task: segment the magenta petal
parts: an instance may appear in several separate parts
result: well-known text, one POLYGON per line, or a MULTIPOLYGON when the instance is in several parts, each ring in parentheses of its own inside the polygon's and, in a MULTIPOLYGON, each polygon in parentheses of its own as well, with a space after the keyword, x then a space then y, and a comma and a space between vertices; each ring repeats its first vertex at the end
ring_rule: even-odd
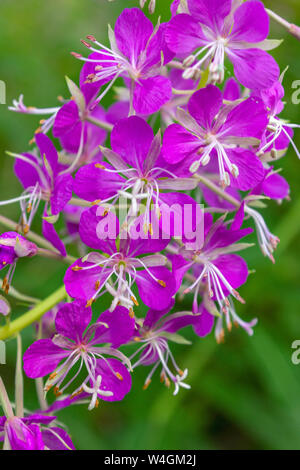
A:
MULTIPOLYGON (((233 254, 229 254, 225 255, 221 255, 214 261, 214 265, 219 269, 225 278, 235 290, 246 282, 248 275, 248 270, 247 265, 244 259, 237 255, 233 254)), ((224 284, 220 280, 224 293, 229 293, 224 284)))
POLYGON ((119 233, 119 221, 113 212, 109 212, 105 215, 104 209, 97 206, 91 208, 84 211, 81 216, 79 227, 79 233, 82 241, 88 246, 94 249, 102 251, 106 253, 113 254, 116 250, 116 239, 119 233))
POLYGON ((63 210, 66 205, 72 197, 73 183, 73 177, 69 174, 62 174, 58 175, 54 182, 54 187, 52 191, 50 202, 51 206, 51 214, 56 215, 63 210))
MULTIPOLYGON (((116 173, 107 172, 97 163, 91 163, 82 167, 77 171, 74 182, 74 191, 76 195, 85 200, 92 202, 99 199, 106 199, 115 195, 125 182, 124 178, 122 178, 116 173)), ((113 168, 108 165, 103 165, 109 168, 113 168)))
POLYGON ((63 136, 71 130, 79 121, 79 113, 77 105, 75 101, 71 100, 63 105, 56 115, 53 127, 53 137, 59 138, 63 136))
MULTIPOLYGON (((100 316, 97 321, 105 323, 108 327, 102 325, 95 329, 95 334, 90 344, 109 343, 112 347, 117 348, 121 345, 129 342, 133 335, 135 331, 135 320, 129 314, 129 310, 126 308, 121 306, 117 306, 113 312, 107 311, 103 312, 100 316)), ((96 323, 92 325, 93 327, 97 325, 96 323)))
POLYGON ((57 174, 58 170, 58 155, 55 147, 51 140, 46 135, 42 133, 39 133, 35 135, 35 140, 40 152, 41 157, 42 159, 45 157, 49 165, 54 176, 57 174))
POLYGON ((86 127, 87 125, 80 120, 78 120, 78 121, 74 123, 73 127, 69 128, 68 132, 64 133, 60 138, 60 143, 63 148, 63 149, 72 154, 76 154, 79 148, 81 139, 82 132, 84 132, 84 144, 86 141, 86 133, 87 129, 86 127), (84 130, 83 128, 84 125, 84 130))
MULTIPOLYGON (((31 165, 20 159, 16 159, 14 167, 14 171, 17 177, 25 189, 29 187, 34 187, 38 181, 40 184, 40 178, 39 174, 35 168, 31 165)), ((36 166, 40 166, 37 158, 33 155, 26 153, 23 154, 28 160, 31 160, 36 166)))
POLYGON ((114 127, 111 134, 111 147, 113 151, 120 155, 125 162, 134 168, 140 169, 142 172, 144 161, 147 157, 154 135, 151 127, 144 119, 134 116, 120 120, 114 127))
MULTIPOLYGON (((0 235, 0 261, 2 265, 5 260, 9 265, 17 258, 30 256, 34 256, 37 251, 37 247, 34 243, 30 242, 24 237, 16 232, 11 231, 9 232, 5 232, 0 235)), ((4 264, 0 267, 3 268, 4 264)))
POLYGON ((126 7, 118 18, 115 24, 115 36, 118 48, 133 64, 137 64, 140 55, 146 47, 153 31, 153 26, 151 22, 140 9, 136 8, 129 9, 126 7))
POLYGON ((144 224, 145 222, 144 215, 137 217, 130 228, 129 236, 130 238, 126 239, 121 237, 120 250, 129 257, 134 257, 145 254, 149 254, 162 251, 169 244, 171 237, 168 233, 163 233, 154 210, 149 215, 149 219, 152 226, 153 234, 144 231, 144 224))
POLYGON ((67 293, 72 297, 78 299, 87 300, 91 299, 96 292, 95 287, 96 282, 104 283, 111 272, 110 270, 104 270, 100 267, 91 268, 77 271, 78 270, 72 270, 73 266, 86 267, 91 266, 91 263, 85 262, 84 264, 81 260, 77 260, 74 264, 67 269, 64 279, 64 283, 66 288, 67 293))
POLYGON ((264 194, 272 199, 278 199, 280 200, 286 198, 288 195, 290 190, 289 185, 285 179, 279 174, 273 173, 264 180, 262 184, 262 191, 264 194))
POLYGON ((204 238, 204 218, 202 208, 192 197, 184 193, 179 193, 167 192, 169 193, 160 194, 160 208, 162 216, 159 222, 162 228, 163 234, 168 234, 172 237, 176 237, 182 240, 183 244, 189 244, 189 247, 193 249, 202 249, 204 238))
POLYGON ((172 95, 172 88, 170 80, 166 77, 160 76, 157 76, 144 79, 140 79, 135 85, 133 99, 133 106, 135 110, 138 114, 145 115, 151 114, 159 111, 163 105, 171 99, 172 95))
POLYGON ((142 59, 142 73, 145 77, 149 72, 150 76, 153 68, 161 65, 162 55, 163 53, 163 65, 167 64, 176 55, 168 47, 165 40, 165 33, 168 23, 163 23, 159 26, 158 30, 151 39, 147 45, 146 52, 146 57, 142 59))
POLYGON ((280 69, 274 58, 265 51, 258 49, 232 49, 227 53, 234 66, 234 73, 239 82, 247 88, 252 89, 257 89, 259 90, 271 87, 278 79, 280 74, 280 69))
MULTIPOLYGON (((66 251, 65 247, 63 243, 60 239, 55 229, 53 224, 50 223, 45 220, 43 220, 42 225, 42 233, 45 238, 58 250, 60 254, 64 257, 66 256, 66 251)), ((44 216, 48 215, 46 214, 48 213, 44 212, 44 216)))
POLYGON ((118 101, 114 103, 109 107, 107 111, 106 118, 108 122, 114 125, 120 120, 125 118, 128 116, 130 107, 129 102, 130 101, 118 101))
POLYGON ((195 316, 191 314, 189 315, 183 314, 180 316, 172 317, 172 315, 166 318, 166 319, 161 329, 163 331, 165 331, 171 333, 175 333, 179 330, 186 327, 194 324, 195 322, 195 316))
MULTIPOLYGON (((89 122, 85 122, 85 151, 87 155, 86 157, 87 161, 90 161, 94 150, 105 142, 107 135, 107 131, 89 122), (90 152, 92 155, 89 155, 90 152)), ((106 112, 102 107, 98 105, 90 114, 94 118, 104 122, 108 122, 106 112)))
POLYGON ((196 80, 191 79, 187 79, 183 78, 183 70, 177 69, 173 68, 175 69, 171 69, 169 73, 169 77, 173 87, 174 88, 178 90, 190 90, 194 89, 197 84, 196 80))
POLYGON ((226 100, 233 101, 238 100, 241 96, 241 90, 239 85, 236 80, 232 77, 225 82, 225 84, 223 92, 223 99, 226 100))
POLYGON ((199 47, 205 44, 208 40, 205 36, 199 24, 192 16, 185 14, 179 14, 173 17, 166 28, 165 38, 168 46, 170 50, 176 53, 181 55, 188 54, 192 52, 199 47))
POLYGON ((190 268, 190 265, 185 259, 182 255, 169 255, 169 258, 172 264, 172 273, 174 277, 176 284, 176 291, 178 291, 181 286, 183 279, 183 278, 186 273, 190 268))
POLYGON ((155 310, 161 310, 168 307, 174 294, 176 289, 174 277, 165 267, 154 267, 149 269, 152 275, 154 275, 157 280, 161 281, 165 284, 165 288, 158 282, 146 271, 138 271, 137 274, 136 281, 141 299, 147 306, 155 310))
POLYGON ((53 426, 53 427, 42 429, 41 434, 42 432, 42 438, 45 445, 48 449, 53 450, 76 450, 69 436, 65 430, 61 428, 53 426))
POLYGON ((100 388, 103 390, 113 392, 113 396, 104 396, 98 393, 98 397, 103 400, 108 401, 119 401, 123 399, 126 394, 130 391, 132 383, 131 375, 125 366, 121 362, 114 358, 110 358, 105 360, 101 359, 97 359, 97 364, 95 372, 96 377, 101 374, 102 380, 100 388), (116 374, 120 375, 119 379, 116 374), (115 372, 114 374, 112 370, 115 372))
MULTIPOLYGON (((175 57, 175 53, 169 49, 169 48, 166 41, 166 31, 169 23, 162 23, 159 28, 158 33, 155 35, 153 40, 149 43, 149 47, 147 49, 147 56, 149 55, 153 58, 153 53, 149 54, 148 50, 152 48, 157 42, 157 47, 158 51, 156 54, 158 58, 158 52, 160 57, 158 61, 160 64, 161 60, 161 51, 163 54, 163 58, 164 60, 163 65, 167 64, 175 57), (155 42, 156 39, 156 43, 155 42)), ((148 56, 147 59, 148 64, 149 62, 148 56)), ((152 60, 153 65, 154 64, 154 60, 152 60)))
POLYGON ((230 229, 224 225, 219 225, 216 223, 213 227, 212 233, 211 233, 205 246, 205 251, 209 251, 209 249, 214 249, 226 247, 231 245, 248 235, 248 234, 253 232, 252 228, 239 229, 241 224, 238 223, 238 219, 240 215, 239 214, 234 221, 230 229))
POLYGON ((77 344, 81 341, 84 332, 91 320, 92 316, 92 311, 90 307, 86 307, 86 303, 80 300, 76 300, 71 303, 66 303, 61 307, 57 313, 55 320, 55 324, 57 333, 67 338, 74 340, 77 344))
POLYGON ((162 150, 164 159, 171 164, 175 164, 183 160, 191 155, 194 155, 200 147, 201 145, 199 138, 188 131, 185 128, 178 124, 171 124, 166 130, 164 134, 162 150))
POLYGON ((23 356, 24 370, 27 376, 31 378, 35 378, 42 377, 49 374, 54 371, 61 360, 69 355, 68 351, 64 350, 56 345, 49 339, 42 339, 33 343, 25 352, 23 356))
POLYGON ((221 31, 224 21, 225 17, 230 13, 231 9, 232 0, 188 0, 188 5, 189 11, 193 18, 194 18, 201 23, 209 27, 213 31, 217 33, 221 31))
POLYGON ((193 324, 193 328, 195 332, 198 336, 203 337, 207 336, 212 330, 214 323, 214 316, 209 313, 205 308, 204 306, 201 306, 199 311, 200 315, 195 315, 195 320, 193 324))
POLYGON ((279 81, 274 83, 272 87, 258 92, 258 96, 261 97, 264 102, 266 106, 270 111, 270 114, 275 115, 280 114, 284 107, 284 105, 282 100, 284 96, 284 89, 281 83, 279 81))
POLYGON ((147 330, 154 328, 156 324, 162 317, 170 312, 174 306, 176 300, 172 299, 169 305, 164 309, 163 310, 159 310, 149 309, 147 313, 143 323, 143 327, 146 327, 147 330))
POLYGON ((262 2, 258 1, 248 1, 238 7, 234 14, 234 21, 232 30, 230 34, 230 45, 234 46, 231 42, 242 41, 253 43, 257 43, 266 39, 269 33, 269 18, 262 2))
MULTIPOLYGON (((0 269, 2 269, 11 264, 17 259, 17 256, 14 250, 14 248, 13 246, 9 246, 1 245, 0 243, 0 269)), ((3 236, 5 236, 5 234, 0 235, 3 236)))
POLYGON ((222 105, 223 100, 222 93, 215 85, 209 85, 204 88, 194 93, 190 99, 188 105, 188 110, 191 115, 197 122, 203 128, 208 130, 212 128, 214 118, 218 113, 222 105))
MULTIPOLYGON (((260 139, 268 123, 267 113, 263 101, 258 98, 251 97, 234 107, 229 113, 224 124, 219 130, 218 135, 223 141, 228 137, 234 136, 237 137, 252 137, 260 139)), ((227 143, 230 143, 229 139, 227 143)))
POLYGON ((42 424, 46 425, 50 423, 56 419, 56 417, 55 416, 51 416, 44 414, 39 413, 35 413, 25 416, 23 419, 24 423, 29 424, 42 424))
POLYGON ((242 226, 244 219, 245 216, 244 207, 245 206, 244 201, 243 201, 240 206, 235 215, 235 216, 231 225, 231 230, 239 230, 242 226))
POLYGON ((236 165, 239 171, 238 177, 236 178, 230 175, 231 183, 234 186, 243 191, 246 191, 253 188, 263 180, 264 176, 264 168, 260 160, 254 153, 250 151, 236 148, 236 150, 231 150, 227 152, 231 163, 236 165))

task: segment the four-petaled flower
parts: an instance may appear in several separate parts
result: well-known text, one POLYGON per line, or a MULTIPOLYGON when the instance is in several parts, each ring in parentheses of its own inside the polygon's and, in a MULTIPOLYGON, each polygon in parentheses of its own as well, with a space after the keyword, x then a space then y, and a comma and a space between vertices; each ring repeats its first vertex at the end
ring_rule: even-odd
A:
POLYGON ((46 392, 53 387, 55 395, 59 396, 75 382, 74 388, 71 393, 71 397, 82 394, 86 396, 91 394, 91 400, 90 409, 98 405, 98 398, 110 401, 121 400, 129 391, 131 387, 131 377, 129 372, 130 362, 117 348, 130 340, 134 332, 134 321, 130 316, 128 310, 123 307, 117 307, 113 314, 107 311, 102 313, 96 322, 89 325, 92 318, 92 310, 81 301, 76 301, 63 305, 56 315, 55 322, 57 334, 51 339, 41 339, 33 343, 23 355, 25 373, 32 378, 43 377, 50 374, 45 386, 46 392), (83 375, 76 384, 76 379, 85 367, 83 375))
POLYGON ((256 1, 237 2, 230 0, 187 0, 190 14, 181 13, 173 17, 167 27, 166 32, 166 41, 170 49, 181 57, 186 56, 183 64, 187 67, 185 71, 185 78, 194 77, 199 70, 209 68, 210 75, 209 79, 211 83, 223 82, 225 66, 224 67, 225 55, 231 61, 234 67, 234 76, 246 87, 252 89, 263 89, 271 87, 279 77, 279 68, 275 60, 265 50, 269 45, 266 39, 269 33, 269 18, 262 2, 256 1), (196 49, 196 53, 191 55, 196 49))

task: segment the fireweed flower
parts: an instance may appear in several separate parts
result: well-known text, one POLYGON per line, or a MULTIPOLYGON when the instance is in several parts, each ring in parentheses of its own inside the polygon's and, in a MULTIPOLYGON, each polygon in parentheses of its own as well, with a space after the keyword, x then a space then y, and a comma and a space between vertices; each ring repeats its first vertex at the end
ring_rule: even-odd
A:
POLYGON ((70 91, 73 91, 73 98, 62 106, 56 115, 53 127, 53 136, 59 138, 62 146, 66 151, 74 154, 78 153, 80 156, 79 162, 84 162, 92 160, 99 152, 98 146, 104 142, 106 138, 106 131, 87 121, 90 117, 102 121, 106 121, 104 109, 94 100, 100 86, 92 87, 83 83, 84 78, 80 79, 80 89, 72 82, 68 80, 70 91))
MULTIPOLYGON (((223 342, 226 330, 239 326, 252 336, 257 319, 243 320, 235 310, 236 300, 245 303, 238 291, 248 278, 248 266, 238 253, 252 245, 241 240, 253 230, 242 226, 253 221, 261 251, 274 262, 273 254, 279 240, 269 229, 262 212, 268 198, 280 203, 289 199, 289 185, 275 165, 291 145, 300 158, 292 130, 300 126, 282 118, 284 91, 278 65, 268 52, 281 42, 267 39, 269 31, 269 16, 277 17, 257 0, 170 0, 171 21, 154 26, 139 8, 125 9, 108 33, 110 46, 106 47, 91 35, 82 41, 88 56, 72 53, 83 64, 78 84, 67 78, 70 99, 58 98, 59 106, 44 109, 24 105, 23 94, 9 107, 11 111, 43 117, 35 134, 36 148, 29 153, 9 155, 15 158, 15 174, 24 187, 22 194, 0 204, 19 202, 22 210, 18 226, 24 236, 12 231, 0 234, 0 270, 9 267, 2 286, 7 295, 18 259, 38 254, 60 260, 57 251, 69 261, 64 244, 73 244, 79 259, 66 269, 63 286, 7 328, 0 329, 3 339, 25 326, 31 317, 37 339, 23 355, 24 369, 28 377, 35 379, 41 411, 24 415, 21 335, 17 336, 15 407, 11 404, 0 376, 0 400, 5 416, 0 417, 0 438, 4 450, 74 450, 71 438, 55 419, 56 412, 74 404, 87 403, 90 411, 102 401, 121 401, 131 389, 131 372, 141 366, 147 367, 144 390, 156 375, 176 395, 181 388, 189 389, 188 372, 181 357, 174 357, 172 343, 190 344, 182 335, 183 328, 192 327, 197 339, 213 333, 218 343, 223 342), (41 203, 43 216, 42 234, 57 250, 43 250, 25 239, 41 203), (91 309, 102 295, 110 300, 110 308, 99 315, 91 309), (175 301, 188 296, 188 311, 177 311, 175 301), (99 102, 113 89, 114 98, 105 111, 99 102), (57 236, 54 226, 60 215, 66 226, 57 236), (58 152, 46 134, 51 130, 61 147, 58 152), (57 398, 48 405, 42 394, 51 390, 57 398), (234 75, 225 81, 226 68, 232 62, 234 75), (132 348, 128 357, 121 350, 127 346, 132 348), (74 301, 64 304, 66 292, 74 301), (110 132, 110 146, 103 147, 110 132), (150 309, 144 316, 143 307, 150 309), (229 211, 233 220, 226 218, 229 211)), ((13 313, 8 302, 0 295, 0 321, 8 324, 13 313)), ((140 6, 154 11, 156 0, 140 0, 140 6)), ((36 303, 37 299, 15 292, 28 303, 36 303)), ((12 227, 13 223, 2 217, 2 223, 12 227)))
POLYGON ((190 281, 190 285, 185 289, 184 294, 194 291, 193 310, 196 314, 199 310, 198 303, 198 296, 204 286, 208 292, 209 297, 217 302, 220 312, 226 314, 229 306, 228 296, 231 295, 241 302, 244 302, 236 289, 246 282, 248 274, 248 270, 246 262, 239 256, 233 253, 244 248, 248 247, 248 245, 235 243, 253 231, 251 228, 242 229, 233 227, 228 228, 224 223, 224 217, 219 218, 213 225, 213 220, 212 215, 207 213, 205 217, 204 227, 205 231, 204 238, 204 245, 195 250, 186 249, 185 247, 179 248, 177 254, 169 255, 172 262, 172 271, 176 281, 177 289, 180 287, 184 276, 191 268, 195 277, 194 282, 190 281))
POLYGON ((163 142, 163 156, 170 163, 175 164, 185 159, 185 164, 190 163, 190 170, 193 174, 199 169, 200 165, 205 166, 212 158, 218 160, 220 182, 223 187, 232 185, 244 191, 252 188, 262 180, 264 173, 262 164, 253 151, 248 148, 252 145, 258 144, 267 124, 267 118, 262 100, 250 98, 235 106, 223 105, 222 93, 215 85, 208 85, 205 89, 201 89, 193 94, 188 103, 189 114, 182 110, 177 113, 180 124, 172 124, 166 129, 163 142))
POLYGON ((3 280, 2 289, 8 294, 9 289, 16 266, 17 260, 22 257, 30 257, 34 256, 37 252, 37 246, 33 243, 29 241, 21 235, 15 232, 5 232, 0 235, 0 270, 10 266, 7 273, 3 280))
MULTIPOLYGON (((22 184, 25 190, 23 194, 20 198, 21 212, 22 210, 21 223, 25 234, 27 233, 37 210, 41 200, 47 201, 44 208, 44 217, 48 216, 48 210, 49 208, 52 216, 58 216, 72 196, 72 192, 73 180, 71 175, 62 171, 58 159, 57 151, 51 141, 46 135, 40 133, 35 136, 36 143, 39 150, 40 156, 32 154, 14 154, 16 161, 14 169, 16 175, 22 184)), ((64 257, 66 253, 65 248, 58 236, 52 224, 44 218, 42 225, 43 234, 64 257)))
POLYGON ((132 289, 136 283, 142 301, 149 307, 159 309, 168 306, 175 291, 175 283, 172 275, 165 266, 167 259, 161 254, 152 254, 161 251, 169 244, 170 236, 163 236, 159 228, 155 226, 155 218, 153 225, 153 236, 146 235, 143 230, 142 218, 138 217, 128 232, 120 231, 118 218, 111 212, 107 213, 101 208, 94 207, 85 211, 81 216, 79 231, 81 239, 88 246, 101 252, 91 252, 68 268, 64 280, 67 291, 71 297, 85 300, 89 306, 100 296, 106 292, 110 293, 113 298, 110 311, 116 310, 117 304, 129 308, 133 317, 133 306, 139 304, 132 289))
POLYGON ((222 82, 224 78, 224 67, 225 55, 233 63, 235 76, 239 82, 249 89, 263 89, 271 87, 279 77, 279 68, 273 57, 263 50, 274 47, 266 41, 269 31, 269 18, 263 4, 258 1, 248 1, 244 2, 228 0, 217 0, 213 2, 209 0, 187 0, 190 15, 180 14, 173 17, 166 30, 166 41, 170 49, 181 56, 186 56, 183 64, 187 67, 184 76, 191 79, 200 70, 209 69, 210 75, 209 79, 210 83, 222 82), (190 54, 197 50, 195 54, 190 54))
POLYGON ((117 348, 131 339, 134 331, 134 321, 129 315, 128 310, 118 306, 113 314, 107 311, 102 313, 96 322, 89 325, 92 318, 92 310, 81 301, 75 301, 63 306, 56 315, 55 322, 57 335, 50 339, 42 339, 35 342, 28 348, 23 357, 25 374, 31 378, 43 377, 50 374, 45 386, 46 392, 54 386, 54 392, 58 397, 67 390, 85 367, 85 372, 72 392, 73 397, 84 392, 91 398, 89 410, 98 405, 98 398, 110 401, 120 400, 128 393, 131 387, 131 378, 127 368, 124 363, 130 368, 130 362, 117 348), (74 369, 76 370, 71 378, 69 377, 74 369))
POLYGON ((176 333, 181 329, 189 325, 193 325, 194 329, 199 336, 206 336, 211 330, 214 318, 206 313, 199 315, 195 315, 188 312, 178 312, 167 316, 167 314, 173 306, 172 304, 166 309, 157 311, 150 308, 144 320, 140 320, 141 324, 134 339, 140 346, 130 358, 131 360, 138 355, 140 355, 136 362, 131 365, 134 370, 139 365, 147 366, 152 365, 151 369, 145 381, 144 390, 150 385, 152 377, 157 369, 161 367, 160 380, 169 388, 172 382, 175 388, 173 394, 176 395, 181 387, 187 389, 191 387, 184 382, 188 374, 188 370, 181 370, 177 364, 169 346, 169 342, 181 342, 186 344, 187 341, 176 333))
POLYGON ((175 199, 177 204, 188 204, 195 205, 195 201, 187 194, 167 193, 168 190, 182 191, 195 188, 196 184, 192 178, 184 177, 189 175, 182 165, 169 165, 161 155, 161 141, 160 134, 154 137, 152 128, 141 118, 133 116, 128 118, 120 120, 114 127, 111 134, 111 150, 102 148, 102 153, 109 163, 92 163, 79 169, 76 175, 74 185, 74 192, 80 197, 88 201, 98 201, 102 203, 116 203, 120 197, 124 200, 129 202, 129 216, 137 216, 143 203, 145 232, 151 231, 150 220, 150 212, 154 206, 158 218, 161 214, 160 205, 172 205, 175 199))
POLYGON ((74 446, 70 438, 64 429, 53 425, 47 426, 57 418, 54 416, 49 416, 35 413, 22 418, 20 418, 15 416, 8 418, 4 416, 0 417, 0 441, 4 441, 5 450, 75 450, 74 446))
POLYGON ((98 103, 112 86, 118 77, 122 77, 131 81, 130 90, 133 109, 139 114, 151 114, 159 110, 161 106, 171 98, 171 85, 169 79, 161 74, 161 68, 164 61, 162 53, 168 57, 168 50, 165 54, 166 46, 164 40, 163 27, 154 30, 151 22, 138 8, 124 9, 116 22, 114 32, 110 29, 110 49, 100 43, 92 36, 86 37, 96 48, 85 41, 82 42, 92 53, 87 59, 80 54, 72 53, 75 57, 86 62, 84 72, 86 76, 86 81, 94 85, 98 80, 100 84, 111 82, 100 94, 97 99, 98 103))

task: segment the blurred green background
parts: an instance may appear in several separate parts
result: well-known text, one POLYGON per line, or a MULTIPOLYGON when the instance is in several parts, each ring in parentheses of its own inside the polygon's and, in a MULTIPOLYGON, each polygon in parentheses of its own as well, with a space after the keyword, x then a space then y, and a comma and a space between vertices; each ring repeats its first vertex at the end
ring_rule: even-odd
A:
MULTIPOLYGON (((102 403, 98 410, 89 413, 84 405, 62 411, 58 416, 68 427, 77 448, 82 449, 300 449, 300 367, 291 362, 291 343, 300 337, 300 243, 300 163, 291 148, 285 158, 275 166, 284 168, 284 174, 291 186, 291 202, 285 202, 280 206, 273 202, 265 212, 266 219, 273 233, 280 237, 281 242, 276 253, 276 265, 263 257, 256 246, 246 253, 249 269, 256 269, 240 292, 247 301, 245 306, 237 305, 237 311, 245 320, 258 316, 259 322, 251 339, 240 329, 226 335, 225 344, 216 345, 213 335, 203 340, 195 339, 188 330, 186 336, 194 339, 192 347, 174 346, 174 352, 180 366, 189 368, 189 382, 192 386, 191 391, 182 390, 176 398, 156 378, 146 392, 141 390, 148 369, 138 369, 134 375, 132 392, 120 403, 102 403)), ((68 54, 71 50, 82 51, 79 39, 91 33, 106 42, 106 23, 113 23, 123 8, 137 6, 138 0, 117 0, 111 4, 104 0, 0 0, 0 77, 7 85, 7 104, 24 92, 26 105, 55 106, 57 95, 67 95, 64 74, 76 80, 81 64, 68 54)), ((0 105, 0 200, 19 195, 21 188, 12 171, 12 160, 4 154, 4 150, 26 151, 34 130, 38 124, 38 118, 10 113, 5 105, 0 105)), ((42 298, 61 285, 65 267, 57 262, 34 259, 19 264, 14 279, 14 286, 25 293, 42 298)), ((299 119, 299 106, 291 104, 292 82, 300 78, 299 42, 272 22, 271 37, 286 39, 274 53, 282 69, 289 65, 284 81, 286 106, 284 116, 296 124, 299 119)), ((264 3, 293 22, 300 24, 300 6, 298 0, 271 0, 264 3)), ((7 345, 8 364, 0 367, 0 371, 12 395, 15 353, 15 340, 10 340, 7 345)), ((160 13, 164 22, 169 19, 169 0, 157 0, 157 9, 152 18, 155 22, 160 13)), ((25 378, 27 408, 34 409, 37 403, 32 382, 25 378)), ((3 209, 2 213, 17 220, 18 209, 16 205, 3 209)), ((24 333, 24 348, 33 339, 32 329, 28 328, 24 333)), ((16 306, 16 311, 23 313, 24 307, 16 306)), ((300 147, 300 132, 295 141, 300 147)))

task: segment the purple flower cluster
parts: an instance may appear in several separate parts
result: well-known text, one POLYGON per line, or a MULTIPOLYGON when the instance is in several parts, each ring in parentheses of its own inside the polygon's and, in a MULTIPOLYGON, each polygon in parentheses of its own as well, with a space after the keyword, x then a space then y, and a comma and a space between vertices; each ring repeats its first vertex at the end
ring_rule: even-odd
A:
MULTIPOLYGON (((190 389, 187 369, 178 365, 172 351, 172 343, 189 344, 180 331, 190 325, 196 337, 205 337, 213 331, 218 342, 224 341, 225 331, 239 325, 251 336, 257 319, 244 320, 236 313, 235 304, 245 302, 238 290, 247 280, 249 269, 240 252, 252 245, 243 240, 255 229, 262 253, 274 262, 274 252, 279 240, 269 229, 259 209, 270 199, 280 202, 289 198, 289 185, 279 171, 277 161, 285 155, 290 143, 300 157, 293 140, 293 128, 300 127, 282 118, 284 91, 279 67, 268 51, 277 46, 279 41, 269 40, 269 17, 262 2, 231 0, 175 0, 171 6, 171 21, 154 26, 139 8, 125 9, 108 32, 109 47, 90 35, 82 42, 88 53, 71 52, 83 64, 78 85, 67 79, 70 98, 61 100, 60 106, 44 109, 25 106, 22 97, 9 109, 21 113, 46 115, 35 134, 32 150, 21 154, 10 153, 15 159, 14 171, 24 189, 20 196, 0 203, 20 202, 21 214, 15 230, 0 235, 0 269, 10 266, 2 287, 7 294, 18 258, 36 255, 50 256, 68 263, 63 282, 66 292, 52 310, 46 309, 35 330, 37 338, 25 352, 23 359, 25 375, 39 382, 45 377, 44 392, 53 391, 57 401, 28 417, 14 415, 0 418, 0 433, 8 449, 72 449, 73 445, 66 432, 55 424, 54 411, 79 402, 87 402, 90 411, 102 401, 120 401, 131 390, 135 369, 140 366, 148 368, 144 388, 148 387, 157 370, 162 382, 176 394, 181 388, 190 389), (42 237, 31 233, 32 220, 42 217, 42 237), (117 100, 105 110, 102 100, 113 89, 117 100), (190 308, 183 312, 178 305, 185 295, 190 308), (75 258, 66 253, 69 244, 77 254, 75 258), (65 229, 54 228, 59 218, 65 229), (52 129, 55 145, 48 135, 52 129)), ((155 0, 149 0, 149 12, 154 13, 155 0)))

